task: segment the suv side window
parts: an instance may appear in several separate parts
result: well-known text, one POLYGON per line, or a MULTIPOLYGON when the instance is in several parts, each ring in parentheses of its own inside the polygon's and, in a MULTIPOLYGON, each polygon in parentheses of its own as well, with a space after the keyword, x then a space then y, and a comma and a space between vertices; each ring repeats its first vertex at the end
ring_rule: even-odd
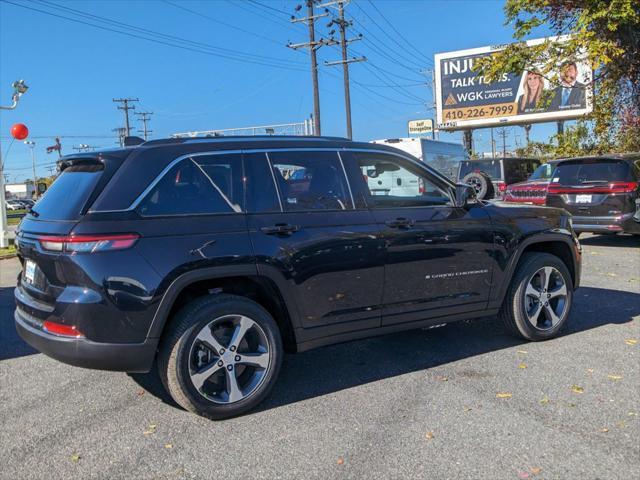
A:
POLYGON ((355 190, 364 192, 367 204, 374 208, 420 207, 452 205, 451 199, 447 192, 436 185, 430 178, 406 161, 390 155, 357 153, 355 156, 360 174, 356 179, 360 184, 355 190))
POLYGON ((274 181, 274 176, 271 172, 266 153, 252 153, 244 154, 245 183, 246 201, 246 209, 248 213, 256 213, 279 212, 281 211, 279 200, 274 181))
POLYGON ((240 155, 198 155, 182 160, 167 172, 140 203, 138 210, 141 215, 148 216, 230 213, 241 213, 243 187, 242 180, 242 164, 240 155))
POLYGON ((285 211, 336 210, 352 210, 353 206, 343 167, 336 152, 286 152, 272 152, 268 154, 276 184, 280 195, 282 206, 285 211))

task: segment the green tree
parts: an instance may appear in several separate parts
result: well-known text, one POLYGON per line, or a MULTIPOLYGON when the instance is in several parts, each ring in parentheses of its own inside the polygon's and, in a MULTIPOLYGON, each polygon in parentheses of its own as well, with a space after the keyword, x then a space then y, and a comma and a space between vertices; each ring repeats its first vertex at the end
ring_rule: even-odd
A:
MULTIPOLYGON (((556 135, 547 151, 550 156, 566 156, 580 154, 593 154, 616 151, 640 151, 640 0, 507 0, 505 7, 506 24, 514 26, 514 39, 521 41, 533 34, 543 26, 550 27, 556 35, 569 35, 564 41, 549 40, 535 47, 528 47, 522 42, 512 44, 493 55, 479 60, 474 67, 489 79, 495 79, 504 73, 518 73, 534 69, 554 83, 558 82, 558 66, 567 61, 586 57, 591 64, 594 75, 592 82, 594 93, 593 101, 594 109, 589 116, 566 129, 564 135, 556 135)), ((541 145, 531 146, 539 149, 541 145)))

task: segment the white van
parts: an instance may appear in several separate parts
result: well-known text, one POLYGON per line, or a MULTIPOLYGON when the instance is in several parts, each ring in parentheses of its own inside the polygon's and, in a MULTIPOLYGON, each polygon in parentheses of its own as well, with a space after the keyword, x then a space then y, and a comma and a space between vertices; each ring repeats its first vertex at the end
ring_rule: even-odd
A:
MULTIPOLYGON (((371 141, 371 143, 384 144, 406 152, 427 164, 443 175, 457 183, 458 170, 461 162, 470 158, 462 145, 449 142, 444 142, 421 138, 392 138, 371 141)), ((424 187, 417 177, 404 170, 399 171, 375 172, 363 172, 367 177, 369 187, 373 194, 382 195, 392 195, 407 196, 424 194, 424 187)))

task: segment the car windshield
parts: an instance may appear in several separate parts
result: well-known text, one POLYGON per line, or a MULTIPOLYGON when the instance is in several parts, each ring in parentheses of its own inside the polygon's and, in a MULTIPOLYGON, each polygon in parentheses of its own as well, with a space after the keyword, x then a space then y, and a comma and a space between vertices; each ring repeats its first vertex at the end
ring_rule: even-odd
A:
POLYGON ((576 185, 606 183, 614 181, 626 181, 631 180, 629 165, 624 161, 619 160, 594 159, 588 160, 563 162, 555 169, 553 182, 565 185, 576 185))
POLYGON ((500 168, 501 161, 497 159, 491 160, 474 160, 461 162, 460 166, 459 179, 463 178, 468 174, 474 172, 483 172, 490 176, 494 180, 499 180, 502 178, 501 167, 500 168))
POLYGON ((553 171, 553 166, 547 163, 541 165, 533 172, 529 178, 529 180, 547 180, 550 178, 553 171))

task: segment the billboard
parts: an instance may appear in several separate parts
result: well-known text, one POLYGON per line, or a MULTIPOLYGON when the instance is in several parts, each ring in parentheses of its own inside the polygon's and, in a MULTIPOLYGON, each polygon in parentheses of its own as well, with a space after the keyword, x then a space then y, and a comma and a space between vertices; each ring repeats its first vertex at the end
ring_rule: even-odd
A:
MULTIPOLYGON (((437 129, 456 130, 507 124, 527 124, 577 118, 592 111, 591 69, 587 61, 568 62, 558 65, 556 73, 543 76, 535 67, 519 74, 503 74, 497 81, 489 82, 473 70, 474 61, 504 49, 507 45, 499 45, 435 54, 436 107, 437 129)), ((527 41, 526 46, 539 45, 548 40, 562 42, 562 36, 527 41)))

